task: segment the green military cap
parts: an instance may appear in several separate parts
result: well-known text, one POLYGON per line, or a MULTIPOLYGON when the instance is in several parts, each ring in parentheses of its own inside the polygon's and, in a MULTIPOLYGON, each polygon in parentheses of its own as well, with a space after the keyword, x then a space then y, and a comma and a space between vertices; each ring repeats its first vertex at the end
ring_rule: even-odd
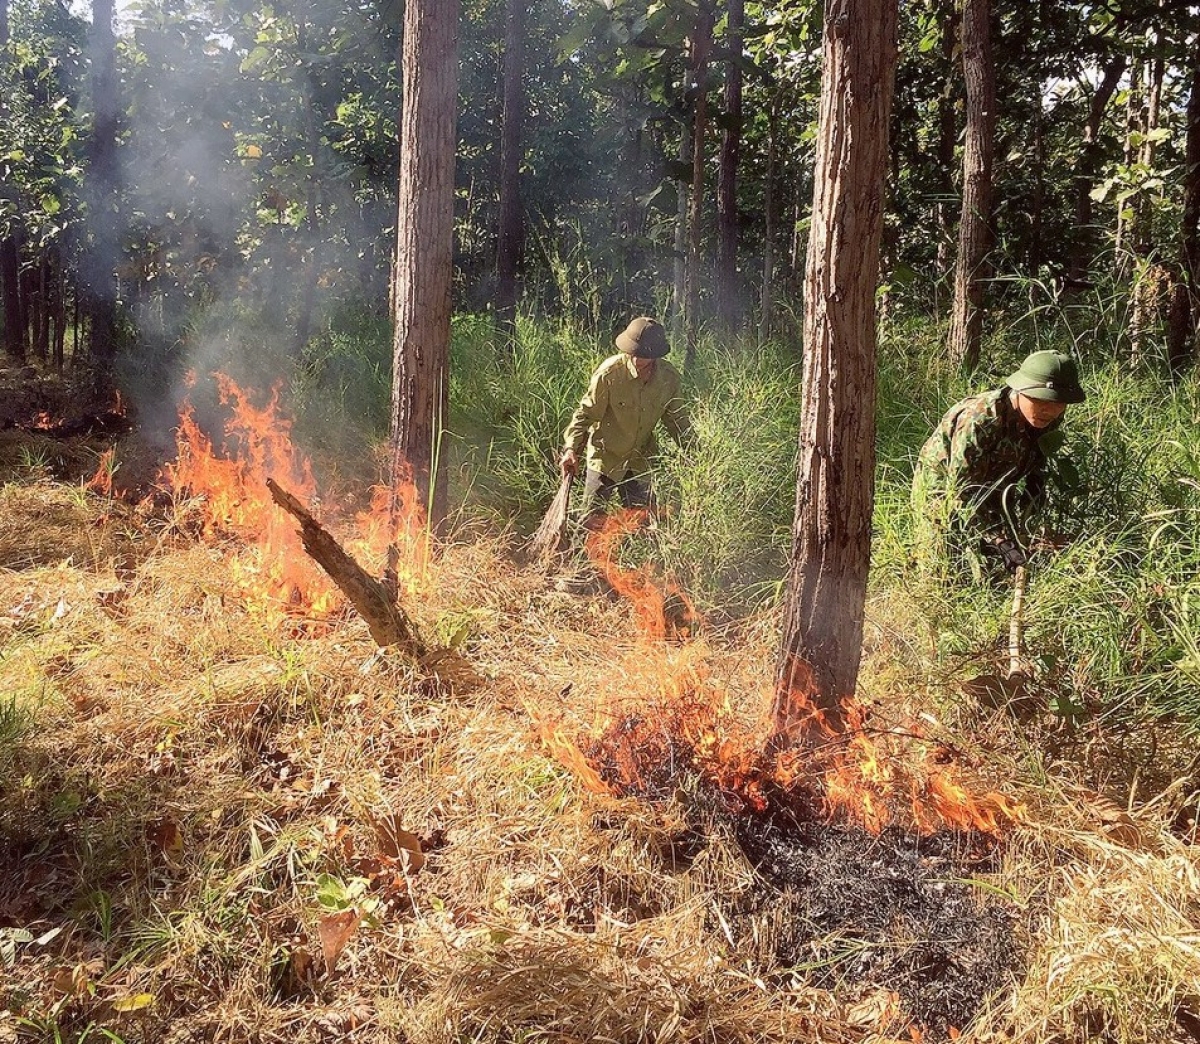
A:
POLYGON ((662 325, 651 317, 640 317, 633 320, 629 325, 616 339, 616 345, 623 353, 639 358, 659 358, 668 354, 670 348, 662 325))
POLYGON ((1016 371, 1007 378, 1007 385, 1020 393, 1039 400, 1064 403, 1079 403, 1084 401, 1085 395, 1080 383, 1077 364, 1070 356, 1051 350, 1042 350, 1030 354, 1016 371))

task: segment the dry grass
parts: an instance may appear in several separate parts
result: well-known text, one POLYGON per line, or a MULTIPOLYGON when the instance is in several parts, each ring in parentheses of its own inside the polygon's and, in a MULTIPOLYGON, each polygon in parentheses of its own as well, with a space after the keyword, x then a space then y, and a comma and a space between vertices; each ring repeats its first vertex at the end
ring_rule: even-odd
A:
MULTIPOLYGON (((703 670, 731 693, 747 728, 762 710, 774 629, 767 619, 683 649, 639 644, 626 606, 547 593, 540 576, 515 570, 496 541, 480 538, 449 547, 413 613, 426 636, 456 645, 461 665, 437 686, 399 662, 374 661, 367 629, 354 618, 271 629, 243 609, 226 565, 235 548, 201 546, 185 535, 186 511, 156 521, 50 481, 27 481, 0 489, 0 692, 12 694, 33 720, 0 749, 0 919, 14 960, 0 978, 0 1038, 95 1040, 98 1026, 128 1041, 363 1041, 878 1042, 915 1039, 890 995, 850 985, 831 993, 765 974, 765 945, 731 941, 713 901, 748 889, 753 874, 737 846, 718 830, 686 869, 663 857, 689 821, 678 803, 657 807, 590 794, 540 744, 535 718, 579 727, 655 698, 670 672, 703 670), (323 922, 350 907, 364 918, 328 972, 320 940, 323 922), (403 830, 419 837, 426 863, 414 866, 403 830)), ((1048 794, 1001 734, 955 735, 981 775, 1021 780, 1035 819, 1012 843, 1004 871, 980 886, 1011 891, 1031 913, 1030 972, 961 1039, 1169 1041, 1198 999, 1195 852, 1142 821, 1129 848, 1085 799, 1048 794)), ((868 691, 895 720, 929 709, 921 692, 895 697, 903 637, 880 624, 873 631, 868 691)))

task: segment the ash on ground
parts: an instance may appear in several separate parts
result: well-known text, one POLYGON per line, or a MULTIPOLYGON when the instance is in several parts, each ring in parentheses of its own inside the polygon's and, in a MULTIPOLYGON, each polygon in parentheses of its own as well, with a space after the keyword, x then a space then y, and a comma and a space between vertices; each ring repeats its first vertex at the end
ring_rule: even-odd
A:
POLYGON ((990 856, 977 837, 948 831, 923 838, 891 827, 876 837, 858 827, 809 821, 777 812, 734 817, 734 835, 759 874, 757 885, 724 912, 737 941, 757 941, 759 952, 775 966, 762 970, 783 982, 795 975, 814 985, 833 989, 848 983, 873 985, 898 993, 906 1012, 934 1038, 967 1026, 988 998, 1009 983, 1023 962, 1015 907, 967 881, 987 869, 990 856))

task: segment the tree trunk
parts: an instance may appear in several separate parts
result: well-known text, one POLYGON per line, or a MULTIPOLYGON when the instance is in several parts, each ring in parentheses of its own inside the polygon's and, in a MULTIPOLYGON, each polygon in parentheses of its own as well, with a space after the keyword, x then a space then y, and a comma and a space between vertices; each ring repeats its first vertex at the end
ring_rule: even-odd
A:
POLYGON ((772 287, 774 276, 774 245, 776 218, 775 182, 778 153, 778 132, 780 97, 777 93, 771 103, 768 120, 768 147, 764 205, 765 213, 765 226, 759 324, 759 344, 765 343, 770 337, 773 302, 772 287))
POLYGON ((811 740, 821 722, 838 733, 844 726, 842 702, 854 695, 860 662, 874 495, 876 367, 875 305, 888 155, 888 132, 896 59, 897 0, 827 0, 824 20, 822 85, 811 227, 806 276, 803 396, 795 515, 782 640, 777 666, 773 724, 777 743, 811 740))
MULTIPOLYGON (((686 336, 686 301, 688 258, 688 221, 691 186, 683 180, 677 180, 678 197, 674 241, 672 307, 672 337, 680 339, 686 336)), ((679 159, 681 166, 692 161, 692 113, 685 100, 680 134, 679 159)))
POLYGON ((115 276, 119 237, 117 212, 119 191, 117 140, 119 115, 113 27, 113 0, 92 0, 93 22, 90 40, 94 118, 90 139, 86 184, 90 241, 82 252, 80 268, 83 311, 89 327, 89 352, 98 369, 101 380, 106 379, 116 348, 117 324, 117 293, 115 276))
MULTIPOLYGON (((1141 128, 1143 97, 1142 72, 1142 59, 1136 57, 1130 71, 1130 81, 1126 101, 1123 164, 1127 169, 1133 164, 1135 155, 1134 136, 1141 128)), ((1115 244, 1117 274, 1119 279, 1128 279, 1131 269, 1129 247, 1129 221, 1125 215, 1131 211, 1123 202, 1118 202, 1115 244)))
POLYGON ((978 366, 981 348, 987 256, 990 246, 990 229, 995 128, 995 77, 990 36, 989 0, 964 0, 962 27, 962 51, 967 100, 963 174, 963 187, 949 347, 951 360, 969 372, 978 366))
POLYGON ((503 65, 503 109, 497 257, 496 315, 506 336, 511 339, 515 331, 517 291, 517 275, 522 253, 523 219, 520 189, 520 171, 523 154, 522 141, 524 49, 524 38, 527 0, 507 0, 507 10, 503 65))
POLYGON ((685 274, 686 365, 689 369, 694 361, 699 335, 699 290, 702 243, 702 218, 705 199, 704 176, 707 123, 707 76, 713 36, 714 16, 711 0, 702 0, 691 42, 691 91, 693 95, 692 170, 689 219, 688 258, 685 274))
MULTIPOLYGON (((0 293, 2 297, 4 328, 4 350, 13 362, 24 364, 26 357, 25 321, 20 290, 20 257, 18 239, 14 230, 0 237, 0 293)), ((8 0, 0 0, 0 68, 6 68, 10 60, 9 49, 10 36, 8 10, 8 0)), ((0 187, 0 192, 8 203, 15 204, 15 192, 6 184, 0 187)), ((7 99, 0 92, 0 117, 7 116, 7 99)))
POLYGON ((1104 114, 1126 68, 1127 60, 1124 54, 1114 55, 1106 64, 1101 81, 1092 97, 1077 162, 1074 188, 1075 198, 1075 236, 1068 267, 1068 280, 1075 284, 1086 280, 1090 264, 1095 252, 1095 230, 1093 226, 1093 201, 1091 195, 1104 158, 1100 135, 1104 114))
POLYGON ((727 44, 732 56, 726 60, 725 103, 725 123, 722 140, 718 188, 719 257, 717 287, 718 305, 724 330, 732 336, 740 326, 742 317, 742 299, 738 276, 738 251, 739 229, 736 190, 742 131, 742 71, 740 63, 744 22, 744 0, 728 0, 728 21, 727 44))
POLYGON ((956 83, 953 55, 958 32, 959 18, 957 0, 946 0, 942 16, 942 46, 941 65, 944 69, 945 82, 938 106, 938 135, 937 150, 939 197, 936 209, 936 219, 939 232, 937 248, 937 267, 935 291, 940 297, 936 303, 937 313, 941 315, 940 293, 953 261, 952 247, 954 240, 954 209, 952 205, 954 194, 954 154, 957 137, 957 123, 955 111, 956 83))
POLYGON ((1191 84, 1187 110, 1184 191, 1181 240, 1184 263, 1184 282, 1186 289, 1184 300, 1179 304, 1178 331, 1171 344, 1170 365, 1176 375, 1195 362, 1196 346, 1196 320, 1200 313, 1200 17, 1193 20, 1195 33, 1191 58, 1191 84))
POLYGON ((395 288, 394 370, 391 419, 392 485, 395 491, 410 476, 428 509, 430 525, 440 530, 447 511, 447 473, 442 453, 442 435, 448 416, 448 379, 453 251, 454 181, 456 145, 458 0, 409 0, 405 8, 403 46, 403 100, 395 288))

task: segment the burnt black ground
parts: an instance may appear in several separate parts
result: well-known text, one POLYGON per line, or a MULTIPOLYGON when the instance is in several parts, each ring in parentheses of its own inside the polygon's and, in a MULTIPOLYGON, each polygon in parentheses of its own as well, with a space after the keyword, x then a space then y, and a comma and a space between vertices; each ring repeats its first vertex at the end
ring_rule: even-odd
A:
POLYGON ((754 920, 772 925, 767 936, 776 966, 766 971, 834 989, 846 983, 874 985, 898 992, 906 1012, 924 1026, 929 1035, 944 1038, 951 1027, 965 1028, 988 997, 1006 985, 1022 965, 1017 909, 998 897, 964 881, 989 869, 990 846, 977 836, 948 831, 924 838, 892 827, 876 837, 858 827, 822 823, 776 810, 763 814, 741 814, 732 821, 736 838, 760 876, 754 888, 725 912, 733 932, 750 934, 754 920))

